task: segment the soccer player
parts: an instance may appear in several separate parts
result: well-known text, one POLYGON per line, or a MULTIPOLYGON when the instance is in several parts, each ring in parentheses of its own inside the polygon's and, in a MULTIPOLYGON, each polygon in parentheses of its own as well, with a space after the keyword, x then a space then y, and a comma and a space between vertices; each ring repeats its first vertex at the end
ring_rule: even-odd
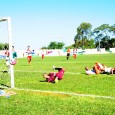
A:
POLYGON ((77 55, 77 49, 74 48, 73 51, 73 58, 76 59, 77 55))
POLYGON ((43 49, 42 50, 41 52, 42 56, 42 60, 44 60, 45 53, 43 49))
POLYGON ((85 66, 86 73, 87 75, 96 74, 107 74, 105 73, 110 74, 114 74, 115 72, 115 68, 113 67, 108 67, 98 62, 96 62, 95 65, 94 65, 92 70, 91 70, 86 67, 85 66))
POLYGON ((43 73, 43 76, 46 80, 46 82, 52 82, 53 83, 57 81, 58 80, 62 80, 63 78, 63 77, 65 70, 62 68, 55 68, 55 67, 52 69, 57 70, 59 71, 57 72, 52 72, 48 74, 47 73, 43 73))
POLYGON ((30 63, 32 59, 32 52, 29 45, 27 47, 27 53, 26 51, 27 55, 28 62, 30 65, 30 63))
POLYGON ((85 67, 86 73, 88 75, 96 74, 95 70, 92 69, 91 71, 88 67, 85 67))
POLYGON ((10 54, 8 49, 6 49, 5 54, 6 59, 6 63, 7 67, 10 67, 10 63, 11 65, 15 65, 17 62, 17 54, 14 50, 14 46, 12 46, 12 58, 10 60, 10 54))
POLYGON ((86 73, 88 75, 95 74, 99 74, 104 72, 104 67, 105 69, 104 65, 100 64, 102 63, 96 62, 91 71, 89 68, 85 67, 86 73))
POLYGON ((67 50, 67 56, 66 54, 67 61, 69 59, 71 51, 69 47, 67 50))
POLYGON ((12 46, 12 54, 13 58, 17 61, 17 53, 14 49, 14 46, 12 46))
POLYGON ((9 67, 10 67, 10 56, 9 58, 10 54, 8 50, 7 48, 5 52, 6 62, 6 66, 9 67))

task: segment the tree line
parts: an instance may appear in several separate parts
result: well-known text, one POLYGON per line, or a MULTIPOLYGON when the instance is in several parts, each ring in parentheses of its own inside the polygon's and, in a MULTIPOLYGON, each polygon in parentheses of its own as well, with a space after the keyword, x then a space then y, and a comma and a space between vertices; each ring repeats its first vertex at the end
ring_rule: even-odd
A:
MULTIPOLYGON (((109 50, 109 48, 114 48, 115 46, 115 24, 111 26, 108 24, 103 24, 96 28, 92 30, 92 26, 91 24, 86 22, 82 22, 78 27, 76 31, 76 34, 74 38, 74 44, 73 44, 69 46, 65 46, 66 48, 70 47, 68 48, 80 48, 84 49, 88 48, 89 49, 96 48, 100 49, 101 48, 106 48, 104 49, 109 50)), ((49 47, 43 47, 41 48, 50 49, 61 49, 63 48, 65 44, 62 42, 58 42, 52 41, 54 42, 49 42, 51 43, 47 46, 49 47)))
MULTIPOLYGON (((71 38, 74 40, 74 44, 73 44, 69 46, 65 46, 65 48, 78 48, 87 49, 98 48, 100 51, 100 48, 106 48, 104 49, 109 50, 109 48, 114 48, 115 46, 115 24, 112 25, 112 26, 108 24, 103 24, 96 28, 95 27, 92 31, 92 26, 91 24, 86 22, 82 22, 77 28, 75 37, 73 38, 75 39, 71 38)), ((62 42, 51 41, 48 46, 44 46, 40 49, 62 49, 66 43, 62 42)), ((0 43, 0 50, 2 50, 8 48, 8 43, 0 43)))
POLYGON ((0 50, 4 50, 8 49, 9 45, 8 43, 0 43, 0 50))
POLYGON ((99 48, 97 49, 104 48, 106 49, 113 48, 115 47, 115 24, 111 26, 108 24, 103 24, 100 26, 92 30, 92 25, 89 23, 84 22, 82 23, 81 23, 79 27, 77 29, 77 34, 75 36, 74 41, 75 43, 73 45, 74 47, 79 48, 85 49, 86 48, 99 48))
POLYGON ((40 49, 62 49, 65 44, 62 42, 51 41, 47 47, 45 46, 40 49))

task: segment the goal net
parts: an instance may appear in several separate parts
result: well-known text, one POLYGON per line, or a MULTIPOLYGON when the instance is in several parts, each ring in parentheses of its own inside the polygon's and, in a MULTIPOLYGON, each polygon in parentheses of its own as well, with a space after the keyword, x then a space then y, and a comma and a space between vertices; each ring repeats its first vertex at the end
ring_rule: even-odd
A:
POLYGON ((11 26, 11 18, 9 17, 5 18, 0 18, 0 84, 1 88, 3 85, 3 87, 5 86, 9 87, 14 88, 14 72, 13 65, 10 64, 10 60, 12 59, 12 41, 11 26))

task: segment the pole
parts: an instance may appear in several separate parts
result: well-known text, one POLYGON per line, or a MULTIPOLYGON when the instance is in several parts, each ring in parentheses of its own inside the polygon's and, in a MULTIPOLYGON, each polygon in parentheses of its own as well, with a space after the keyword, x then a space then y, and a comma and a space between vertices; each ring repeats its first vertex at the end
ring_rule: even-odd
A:
POLYGON ((99 41, 99 52, 100 50, 100 39, 99 41))
MULTIPOLYGON (((9 17, 7 18, 8 26, 8 35, 9 45, 10 59, 10 61, 13 57, 12 56, 12 38, 11 25, 11 18, 9 17)), ((14 72, 13 65, 10 65, 10 70, 11 84, 11 88, 14 88, 14 72)))

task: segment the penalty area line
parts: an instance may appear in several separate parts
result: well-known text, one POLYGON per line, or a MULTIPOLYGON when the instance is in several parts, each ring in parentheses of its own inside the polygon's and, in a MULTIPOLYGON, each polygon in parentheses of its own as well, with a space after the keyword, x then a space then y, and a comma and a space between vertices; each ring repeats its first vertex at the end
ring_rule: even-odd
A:
MULTIPOLYGON (((15 70, 15 72, 24 72, 33 73, 31 72, 35 73, 39 73, 50 72, 48 71, 25 71, 19 70, 15 70)), ((80 74, 82 73, 76 72, 65 72, 65 74, 80 74)))
POLYGON ((102 96, 90 94, 80 94, 68 92, 52 91, 43 90, 39 90, 27 89, 25 89, 17 88, 13 88, 16 90, 20 90, 29 91, 43 93, 48 93, 55 94, 68 95, 72 96, 85 97, 99 98, 107 99, 111 99, 115 100, 115 97, 113 96, 102 96))

